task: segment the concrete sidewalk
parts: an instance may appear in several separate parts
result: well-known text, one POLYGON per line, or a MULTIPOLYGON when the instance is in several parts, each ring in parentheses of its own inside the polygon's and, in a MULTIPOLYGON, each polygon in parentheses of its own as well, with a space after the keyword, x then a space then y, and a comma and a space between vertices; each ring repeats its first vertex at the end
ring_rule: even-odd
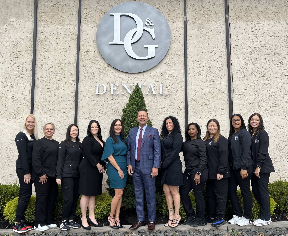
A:
MULTIPOLYGON (((61 231, 60 228, 51 229, 44 232, 42 232, 35 230, 31 230, 24 235, 32 235, 45 233, 47 235, 54 235, 58 234, 65 235, 69 234, 70 235, 79 235, 100 234, 105 232, 109 232, 113 235, 119 234, 122 235, 127 235, 146 234, 149 232, 155 232, 154 235, 159 231, 159 235, 164 235, 160 231, 164 232, 166 231, 165 235, 167 235, 167 231, 171 231, 172 235, 175 231, 179 232, 183 231, 183 233, 193 230, 210 231, 208 230, 215 232, 214 236, 219 234, 219 233, 224 231, 226 232, 238 230, 243 231, 241 230, 245 230, 254 229, 251 231, 258 231, 258 229, 267 229, 286 228, 288 233, 288 221, 280 221, 276 222, 272 222, 269 226, 257 227, 252 225, 250 226, 241 227, 236 225, 232 225, 228 223, 216 228, 211 226, 211 224, 207 224, 206 226, 202 227, 193 227, 184 225, 180 225, 176 228, 165 227, 161 224, 156 225, 155 231, 148 231, 147 226, 140 227, 139 229, 133 231, 128 228, 132 225, 124 225, 124 228, 120 229, 112 229, 108 226, 100 227, 94 227, 90 230, 84 230, 83 228, 77 229, 71 229, 68 231, 61 231)), ((0 235, 20 235, 12 231, 12 229, 0 229, 0 235)), ((288 234, 283 234, 286 236, 288 236, 288 234)), ((253 235, 252 233, 247 235, 253 235)), ((278 235, 284 235, 280 234, 278 235)))

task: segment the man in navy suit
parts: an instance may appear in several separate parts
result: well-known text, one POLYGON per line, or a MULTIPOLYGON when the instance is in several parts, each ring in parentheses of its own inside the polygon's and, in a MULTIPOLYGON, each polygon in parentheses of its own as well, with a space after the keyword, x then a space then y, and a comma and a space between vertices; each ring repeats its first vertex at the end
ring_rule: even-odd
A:
POLYGON ((134 189, 135 195, 135 202, 138 222, 131 226, 130 229, 137 229, 141 226, 146 225, 144 207, 144 193, 145 191, 148 213, 148 229, 151 230, 155 229, 156 207, 156 189, 155 184, 158 173, 158 168, 160 168, 161 156, 161 148, 158 130, 146 125, 149 119, 147 111, 141 109, 138 113, 137 120, 139 124, 139 127, 132 128, 129 133, 128 142, 127 156, 128 174, 133 176, 134 189))

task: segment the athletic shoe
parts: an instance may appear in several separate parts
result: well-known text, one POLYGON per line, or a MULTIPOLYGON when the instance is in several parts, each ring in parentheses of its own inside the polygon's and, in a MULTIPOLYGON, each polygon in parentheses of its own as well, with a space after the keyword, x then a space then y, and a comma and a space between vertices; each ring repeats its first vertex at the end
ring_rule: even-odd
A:
POLYGON ((215 222, 216 218, 207 217, 206 220, 207 223, 211 223, 215 222))
POLYGON ((244 217, 243 217, 239 219, 236 224, 239 226, 245 226, 253 224, 252 223, 250 220, 244 217))
POLYGON ((81 225, 74 221, 69 221, 69 223, 68 224, 70 228, 76 229, 81 228, 81 225))
POLYGON ((184 223, 182 224, 185 225, 190 225, 192 221, 196 220, 195 219, 195 216, 188 216, 188 217, 184 223))
POLYGON ((207 224, 205 220, 205 219, 196 218, 195 220, 190 223, 190 226, 195 227, 201 226, 205 226, 207 224))
POLYGON ((70 230, 69 223, 65 220, 61 223, 60 228, 61 230, 65 231, 70 230))
POLYGON ((226 223, 224 219, 216 219, 211 225, 211 226, 216 227, 218 227, 225 224, 226 223))
POLYGON ((39 223, 37 227, 38 228, 34 227, 35 230, 41 231, 45 231, 49 229, 49 227, 45 225, 41 226, 39 223))
POLYGON ((53 224, 46 225, 50 228, 56 228, 57 226, 57 225, 52 223, 53 224))
POLYGON ((253 225, 258 226, 263 226, 270 225, 271 221, 272 223, 271 219, 267 221, 266 220, 258 219, 254 221, 253 224, 253 225))
POLYGON ((237 215, 233 215, 233 218, 228 221, 228 223, 232 224, 236 224, 238 220, 239 220, 243 217, 238 217, 237 215))
POLYGON ((23 221, 21 222, 23 226, 24 227, 28 230, 30 231, 30 229, 31 231, 33 227, 28 225, 23 221))
POLYGON ((13 225, 13 231, 19 233, 26 233, 28 230, 27 231, 26 227, 23 226, 21 222, 19 222, 13 225))

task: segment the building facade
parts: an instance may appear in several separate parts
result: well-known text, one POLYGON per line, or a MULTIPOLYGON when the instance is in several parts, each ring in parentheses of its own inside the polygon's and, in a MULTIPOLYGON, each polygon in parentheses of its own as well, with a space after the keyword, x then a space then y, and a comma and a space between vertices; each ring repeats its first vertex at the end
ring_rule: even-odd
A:
MULTIPOLYGON (((198 122, 204 135, 207 121, 213 117, 219 120, 222 134, 227 138, 229 133, 229 103, 234 112, 242 114, 246 124, 249 116, 256 111, 263 116, 265 126, 270 138, 270 153, 276 172, 271 175, 271 181, 288 178, 288 165, 287 161, 288 143, 284 134, 287 127, 288 69, 288 4, 286 0, 257 0, 253 1, 233 0, 151 0, 135 1, 148 4, 160 11, 167 21, 171 32, 170 48, 164 58, 153 68, 141 73, 126 73, 115 69, 105 61, 98 49, 96 39, 97 29, 104 15, 112 8, 128 1, 122 0, 38 0, 36 50, 34 107, 33 112, 37 119, 39 136, 42 137, 42 126, 48 122, 53 122, 57 128, 54 137, 58 142, 64 140, 67 126, 75 121, 75 99, 76 77, 79 75, 77 122, 80 129, 80 138, 84 139, 89 121, 94 118, 100 122, 104 139, 108 138, 109 128, 112 120, 120 117, 129 97, 129 92, 136 83, 141 84, 150 118, 154 126, 160 130, 164 118, 169 115, 175 116, 179 119, 184 136, 185 122, 198 122), (187 103, 185 103, 185 72, 187 68, 187 103), (187 42, 187 67, 185 67, 185 46, 187 42), (77 49, 77 37, 80 31, 80 48, 77 49), (79 9, 81 12, 81 24, 78 32, 79 9), (187 40, 185 43, 185 19, 187 24, 187 40), (229 19, 230 31, 226 26, 225 20, 229 19), (77 54, 79 58, 79 74, 77 69, 77 54), (228 4, 229 12, 225 12, 225 4, 228 4), (188 111, 188 119, 185 121, 185 111, 188 111), (232 88, 229 94, 229 80, 232 88), (231 62, 227 60, 231 55, 231 62)), ((1 183, 14 183, 18 181, 15 170, 15 163, 18 154, 14 140, 16 135, 22 128, 25 118, 30 112, 31 108, 33 45, 33 32, 35 28, 34 0, 2 0, 0 11, 0 81, 1 91, 0 118, 1 140, 0 151, 1 183)))

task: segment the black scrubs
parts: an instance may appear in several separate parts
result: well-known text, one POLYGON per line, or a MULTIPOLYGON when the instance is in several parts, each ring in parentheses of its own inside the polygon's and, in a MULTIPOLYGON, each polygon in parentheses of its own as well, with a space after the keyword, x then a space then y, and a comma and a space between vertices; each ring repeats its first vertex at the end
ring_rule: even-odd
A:
POLYGON ((265 130, 261 130, 259 133, 254 135, 251 139, 251 151, 253 162, 253 171, 254 172, 257 167, 260 167, 260 177, 259 179, 253 172, 251 181, 252 187, 252 191, 256 199, 260 205, 260 219, 267 221, 271 220, 270 207, 270 200, 268 188, 270 173, 275 171, 270 157, 268 152, 269 142, 269 136, 265 130))
POLYGON ((79 166, 81 161, 83 157, 83 153, 79 143, 75 142, 67 142, 63 141, 59 146, 58 160, 57 164, 56 175, 56 179, 61 179, 61 184, 63 200, 62 213, 62 220, 73 220, 76 211, 78 199, 80 194, 79 193, 79 166))
POLYGON ((56 181, 56 168, 58 156, 59 143, 57 141, 46 139, 45 137, 36 141, 33 148, 32 159, 33 172, 33 176, 36 194, 35 215, 35 221, 42 226, 52 224, 52 211, 54 206, 58 191, 58 187, 56 181), (43 184, 39 182, 39 178, 45 174, 47 175, 47 182, 43 184))
POLYGON ((214 138, 212 138, 205 140, 206 148, 209 178, 206 187, 206 192, 208 207, 209 214, 210 218, 224 219, 223 218, 225 214, 227 200, 228 190, 228 177, 230 177, 230 170, 228 158, 228 140, 221 135, 216 143, 214 142, 214 138), (221 180, 217 180, 217 174, 223 175, 223 178, 221 180))
POLYGON ((252 215, 252 195, 250 189, 250 182, 252 174, 253 169, 251 156, 250 149, 251 141, 251 137, 248 131, 243 129, 235 133, 229 137, 229 161, 231 164, 231 168, 230 170, 231 176, 228 180, 228 190, 229 196, 231 201, 234 214, 240 217, 244 216, 245 218, 250 220, 252 215), (239 199, 237 195, 237 188, 238 184, 240 186, 241 194, 243 198, 244 206, 244 214, 242 214, 242 209, 240 205, 239 199), (247 170, 248 176, 242 180, 240 173, 241 169, 247 170))
POLYGON ((18 158, 16 162, 16 172, 19 179, 20 188, 19 195, 18 203, 16 213, 16 222, 21 222, 19 221, 24 220, 24 214, 26 210, 29 201, 32 194, 32 180, 27 185, 24 181, 24 175, 28 174, 32 174, 32 155, 33 145, 35 141, 35 136, 31 135, 29 139, 28 138, 25 133, 21 132, 19 132, 16 136, 15 140, 18 152, 18 158))
POLYGON ((182 147, 185 163, 185 167, 186 167, 183 178, 183 184, 180 188, 180 194, 184 209, 188 217, 190 216, 194 217, 195 215, 191 202, 189 195, 188 195, 193 188, 194 196, 195 196, 197 219, 201 221, 205 222, 205 201, 203 193, 205 184, 208 178, 208 170, 206 165, 207 161, 206 152, 206 147, 204 141, 200 139, 196 139, 194 140, 189 140, 183 143, 183 147, 182 147), (195 175, 197 172, 201 174, 200 179, 200 184, 196 185, 194 179, 195 175))

